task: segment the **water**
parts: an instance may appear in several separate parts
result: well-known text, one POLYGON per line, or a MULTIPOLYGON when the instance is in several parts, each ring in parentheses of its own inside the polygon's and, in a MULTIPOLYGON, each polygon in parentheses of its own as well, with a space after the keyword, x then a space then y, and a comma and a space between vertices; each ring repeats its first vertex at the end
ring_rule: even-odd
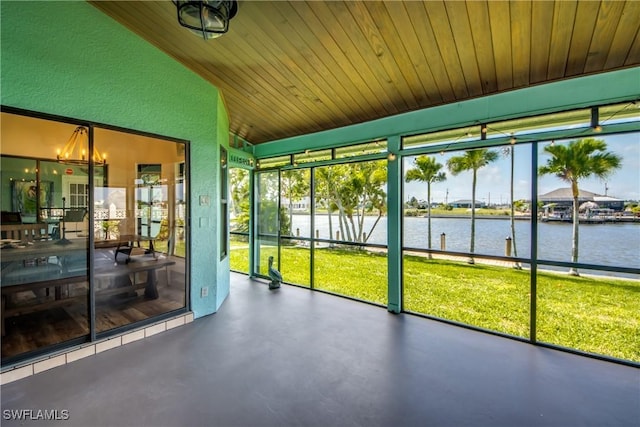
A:
MULTIPOLYGON (((640 223, 615 223, 613 224, 581 224, 579 235, 579 262, 590 264, 621 267, 640 268, 640 223)), ((538 223, 538 259, 571 262, 572 228, 571 223, 538 223)), ((507 216, 502 219, 476 219, 475 254, 505 256, 505 239, 510 236, 510 222, 507 216)), ((440 249, 440 237, 443 232, 446 236, 446 251, 470 252, 470 218, 432 218, 432 249, 440 249)), ((405 217, 404 222, 404 247, 428 249, 427 234, 427 218, 419 217, 405 217)), ((516 241, 518 257, 528 258, 531 254, 530 221, 516 220, 516 241)), ((387 244, 387 218, 382 216, 371 234, 370 230, 376 218, 366 217, 364 230, 370 237, 367 243, 387 244)), ((293 235, 300 228, 300 236, 310 237, 310 215, 294 215, 292 222, 293 235)), ((329 239, 329 223, 327 215, 317 215, 315 219, 315 227, 319 232, 319 238, 329 239)), ((334 238, 339 229, 337 216, 332 216, 334 238)))

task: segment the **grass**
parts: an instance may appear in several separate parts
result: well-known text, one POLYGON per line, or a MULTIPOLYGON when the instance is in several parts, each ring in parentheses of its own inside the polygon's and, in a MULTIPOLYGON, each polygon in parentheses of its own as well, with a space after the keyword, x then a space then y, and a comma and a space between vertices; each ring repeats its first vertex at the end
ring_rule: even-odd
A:
POLYGON ((430 260, 416 256, 404 256, 404 304, 405 310, 421 313, 522 337, 527 337, 529 333, 529 275, 526 271, 480 264, 470 265, 466 263, 440 260, 430 260))
MULTIPOLYGON (((640 362, 640 281, 600 277, 573 277, 566 274, 539 271, 537 282, 537 340, 592 353, 640 362)), ((442 260, 431 260, 418 256, 405 255, 404 260, 404 310, 430 315, 520 337, 529 338, 530 306, 530 273, 526 270, 517 270, 507 267, 442 260)), ((315 288, 385 305, 387 301, 387 259, 385 254, 339 249, 315 249, 315 288)), ((309 286, 309 249, 296 247, 281 247, 281 270, 286 282, 309 286)), ((244 248, 237 246, 231 252, 231 266, 235 270, 248 272, 246 242, 244 248)), ((266 258, 269 251, 262 250, 266 258)), ((278 254, 274 246, 273 253, 278 254)))
MULTIPOLYGON (((167 253, 168 251, 168 240, 156 240, 154 243, 154 248, 156 252, 160 252, 167 253)), ((185 240, 177 240, 174 250, 174 255, 184 257, 185 255, 185 240)))

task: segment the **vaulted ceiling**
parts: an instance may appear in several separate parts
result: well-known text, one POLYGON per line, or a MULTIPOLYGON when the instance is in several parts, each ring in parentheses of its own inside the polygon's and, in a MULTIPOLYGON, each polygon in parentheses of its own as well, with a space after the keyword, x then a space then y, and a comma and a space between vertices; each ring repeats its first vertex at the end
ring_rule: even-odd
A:
POLYGON ((238 15, 230 21, 230 32, 217 39, 206 41, 178 25, 175 5, 170 1, 94 1, 93 5, 221 89, 229 114, 231 132, 254 144, 338 127, 451 102, 583 75, 640 65, 640 1, 535 1, 240 1, 238 15))

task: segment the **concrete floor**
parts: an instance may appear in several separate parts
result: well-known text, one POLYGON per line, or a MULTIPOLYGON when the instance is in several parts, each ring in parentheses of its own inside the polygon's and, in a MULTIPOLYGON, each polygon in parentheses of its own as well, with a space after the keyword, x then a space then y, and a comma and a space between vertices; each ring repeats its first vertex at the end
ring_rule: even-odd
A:
POLYGON ((218 313, 182 327, 2 386, 3 425, 128 426, 540 426, 640 426, 640 370, 543 348, 408 315, 394 315, 381 308, 291 286, 270 292, 264 282, 252 282, 245 276, 232 274, 231 294, 218 313), (7 420, 7 409, 68 409, 69 419, 56 422, 7 420))

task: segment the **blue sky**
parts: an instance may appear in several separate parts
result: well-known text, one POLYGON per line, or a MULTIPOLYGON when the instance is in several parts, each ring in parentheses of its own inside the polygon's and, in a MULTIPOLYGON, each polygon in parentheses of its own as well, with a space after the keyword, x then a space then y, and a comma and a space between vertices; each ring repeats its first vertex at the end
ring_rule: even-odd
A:
MULTIPOLYGON (((598 139, 604 139, 608 146, 608 150, 622 157, 622 167, 614 172, 606 181, 607 195, 626 200, 640 200, 640 133, 622 135, 603 136, 598 139)), ((478 171, 477 200, 492 204, 509 203, 510 163, 508 156, 501 155, 497 161, 478 171)), ((471 172, 463 172, 455 177, 446 169, 446 162, 450 157, 463 154, 460 152, 454 153, 435 154, 437 161, 442 164, 447 177, 444 182, 432 184, 432 202, 440 202, 471 198, 471 172)), ((531 199, 531 144, 517 145, 515 150, 514 199, 531 199)), ((538 193, 543 194, 561 187, 568 187, 567 183, 552 175, 548 175, 538 178, 538 193)), ((422 201, 427 199, 426 184, 418 182, 404 183, 404 199, 409 200, 412 196, 422 201)), ((597 178, 590 178, 579 182, 581 189, 605 195, 605 182, 597 178)), ((539 143, 540 154, 538 158, 539 167, 547 162, 548 156, 541 152, 546 143, 539 143)), ((413 157, 404 159, 404 171, 412 166, 413 157)), ((556 145, 564 142, 556 140, 556 145)))

